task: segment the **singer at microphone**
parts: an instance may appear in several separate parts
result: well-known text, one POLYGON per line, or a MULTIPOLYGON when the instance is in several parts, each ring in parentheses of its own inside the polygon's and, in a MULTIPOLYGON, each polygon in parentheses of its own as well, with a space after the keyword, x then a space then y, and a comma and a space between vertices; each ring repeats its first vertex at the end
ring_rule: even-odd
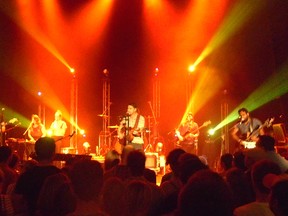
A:
POLYGON ((140 116, 139 110, 136 104, 135 103, 131 103, 127 105, 126 117, 121 120, 120 125, 117 131, 118 139, 119 137, 119 142, 123 144, 124 145, 129 145, 133 146, 135 150, 144 150, 144 139, 143 139, 145 128, 145 119, 141 114, 140 116))

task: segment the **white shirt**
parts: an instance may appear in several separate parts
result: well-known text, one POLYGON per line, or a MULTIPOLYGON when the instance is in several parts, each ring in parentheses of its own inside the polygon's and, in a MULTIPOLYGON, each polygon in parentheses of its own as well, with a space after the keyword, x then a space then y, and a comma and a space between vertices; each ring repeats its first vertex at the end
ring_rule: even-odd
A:
POLYGON ((50 129, 52 130, 52 136, 65 136, 66 128, 67 130, 67 125, 65 121, 61 120, 54 120, 56 121, 52 122, 50 129))

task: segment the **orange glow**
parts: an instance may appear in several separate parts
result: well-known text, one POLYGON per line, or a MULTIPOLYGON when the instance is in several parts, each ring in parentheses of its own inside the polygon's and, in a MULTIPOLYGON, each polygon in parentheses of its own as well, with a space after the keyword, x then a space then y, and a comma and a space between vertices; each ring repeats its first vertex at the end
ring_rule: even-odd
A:
MULTIPOLYGON (((225 15, 225 12, 229 2, 228 0, 217 0, 207 1, 199 0, 191 1, 187 8, 180 10, 176 10, 174 6, 169 4, 169 2, 162 0, 157 1, 147 0, 145 3, 145 9, 144 13, 145 17, 146 37, 147 42, 151 47, 151 49, 159 51, 159 65, 164 73, 170 74, 167 77, 167 82, 171 82, 171 88, 175 88, 179 91, 185 92, 183 78, 178 80, 171 81, 171 79, 179 78, 172 74, 183 73, 182 78, 187 72, 187 66, 190 62, 194 62, 213 36, 225 15), (182 83, 180 88, 178 83, 182 83)), ((215 71, 206 69, 206 71, 200 71, 196 76, 197 82, 190 84, 192 94, 187 106, 182 120, 186 118, 186 112, 191 111, 195 113, 206 104, 220 87, 222 83, 219 77, 211 79, 211 76, 215 75, 215 71)), ((191 69, 196 66, 194 63, 191 69)), ((192 83, 195 78, 191 78, 192 83)), ((180 96, 176 94, 174 96, 180 96)))
POLYGON ((34 21, 36 20, 42 20, 40 19, 35 19, 36 15, 31 12, 37 11, 39 10, 33 9, 33 8, 32 2, 30 5, 26 4, 24 5, 20 3, 22 1, 18 1, 18 10, 20 15, 21 16, 17 17, 16 16, 12 17, 16 24, 29 34, 31 37, 46 49, 53 55, 68 68, 70 69, 69 65, 62 55, 60 54, 55 46, 41 29, 41 22, 40 25, 34 21))
POLYGON ((81 45, 86 47, 89 48, 93 44, 100 41, 99 39, 103 34, 109 18, 109 14, 113 0, 106 0, 104 1, 92 1, 83 8, 81 10, 78 14, 74 16, 74 27, 72 28, 77 29, 76 35, 77 33, 77 42, 80 41, 85 41, 85 43, 81 45))

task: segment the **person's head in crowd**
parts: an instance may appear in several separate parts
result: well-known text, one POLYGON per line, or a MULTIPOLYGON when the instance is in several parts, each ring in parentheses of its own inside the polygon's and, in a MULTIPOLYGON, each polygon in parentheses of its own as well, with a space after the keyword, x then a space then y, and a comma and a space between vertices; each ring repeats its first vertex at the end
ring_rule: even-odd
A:
POLYGON ((199 216, 209 216, 216 215, 227 216, 231 216, 233 212, 232 203, 231 193, 228 186, 222 177, 218 173, 214 172, 209 169, 201 170, 193 174, 185 186, 181 189, 178 200, 178 206, 177 215, 182 216, 188 216, 192 215, 199 216))
POLYGON ((5 145, 1 146, 0 147, 0 163, 4 163, 8 165, 10 158, 11 160, 12 153, 12 149, 8 146, 3 146, 5 145))
POLYGON ((143 152, 142 152, 138 150, 134 150, 128 154, 127 161, 127 165, 129 168, 131 172, 132 176, 138 177, 139 176, 143 176, 145 167, 146 157, 143 152))
POLYGON ((43 216, 55 216, 53 215, 63 216, 73 212, 76 207, 76 198, 72 189, 70 179, 66 175, 62 173, 58 173, 50 176, 46 178, 39 195, 37 204, 39 212, 43 216))
POLYGON ((178 160, 179 160, 179 176, 182 183, 185 184, 192 175, 196 172, 203 169, 208 169, 208 166, 203 163, 202 162, 197 155, 192 154, 188 153, 185 153, 181 155, 178 160))
POLYGON ((35 144, 35 149, 36 157, 39 162, 44 161, 52 161, 55 154, 56 145, 54 139, 49 137, 42 137, 38 139, 35 144))
POLYGON ((100 191, 101 191, 103 183, 103 169, 101 165, 98 161, 93 160, 83 159, 84 160, 79 160, 74 163, 72 167, 70 172, 70 176, 73 188, 78 199, 85 201, 98 201, 100 191))
POLYGON ((269 202, 269 206, 272 211, 275 215, 276 216, 284 216, 288 215, 288 207, 287 202, 288 204, 288 195, 287 197, 288 191, 288 175, 286 174, 279 175, 271 174, 267 174, 264 178, 263 183, 266 187, 270 188, 269 202))
POLYGON ((124 209, 125 215, 129 216, 140 215, 144 216, 145 215, 150 215, 149 213, 152 203, 153 198, 152 196, 152 192, 150 187, 146 182, 138 180, 134 180, 130 182, 129 182, 126 188, 124 195, 124 209))
POLYGON ((230 188, 232 193, 233 205, 235 208, 249 203, 254 201, 255 199, 255 195, 248 177, 247 176, 244 170, 240 169, 236 167, 234 167, 227 170, 225 179, 228 184, 229 188, 230 188))
POLYGON ((111 216, 118 216, 123 215, 123 207, 124 205, 123 198, 125 191, 125 185, 123 181, 120 178, 116 177, 112 177, 105 181, 103 187, 101 194, 102 194, 102 209, 111 216))
POLYGON ((223 170, 227 170, 231 168, 233 164, 233 155, 230 153, 227 153, 223 154, 220 158, 221 168, 222 166, 223 170))
POLYGON ((127 165, 127 158, 130 152, 134 151, 134 147, 131 145, 128 145, 124 146, 124 147, 121 154, 121 162, 119 162, 123 165, 127 165))
POLYGON ((243 152, 244 151, 236 151, 235 153, 234 151, 233 158, 234 156, 233 165, 236 167, 244 171, 247 169, 245 165, 245 156, 243 152))
POLYGON ((166 165, 169 165, 171 169, 175 176, 178 176, 179 174, 178 169, 179 165, 178 164, 178 160, 181 155, 185 153, 185 151, 184 150, 180 148, 176 148, 169 152, 169 153, 166 159, 166 165))
POLYGON ((275 139, 273 137, 266 135, 262 135, 258 136, 257 146, 265 150, 266 151, 274 151, 275 149, 275 139))
POLYGON ((106 171, 119 164, 120 160, 120 156, 118 152, 115 150, 110 150, 110 152, 109 150, 105 156, 104 163, 104 170, 106 171))
POLYGON ((281 174, 281 170, 279 166, 275 163, 271 161, 267 160, 261 160, 256 162, 255 162, 253 166, 252 167, 251 174, 253 187, 256 194, 256 197, 260 195, 266 195, 268 196, 270 189, 266 187, 263 183, 263 180, 266 175, 270 173, 272 174, 279 175, 281 174))
POLYGON ((18 167, 20 159, 17 153, 12 153, 11 157, 9 161, 8 165, 10 168, 18 170, 18 167))

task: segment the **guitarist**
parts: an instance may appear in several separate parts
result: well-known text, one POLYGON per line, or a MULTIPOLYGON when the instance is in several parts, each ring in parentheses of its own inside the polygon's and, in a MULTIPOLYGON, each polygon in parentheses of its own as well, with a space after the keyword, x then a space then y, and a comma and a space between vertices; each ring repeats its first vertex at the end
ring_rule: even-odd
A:
POLYGON ((123 117, 120 123, 119 127, 117 131, 118 135, 119 140, 120 138, 120 143, 122 143, 125 145, 131 145, 137 150, 144 150, 143 145, 144 147, 143 131, 144 133, 145 125, 145 119, 141 114, 140 116, 139 110, 136 104, 134 103, 130 103, 127 108, 127 112, 125 117, 123 117))
POLYGON ((231 134, 232 138, 236 141, 236 150, 243 150, 245 141, 255 141, 255 143, 258 139, 258 135, 263 135, 264 133, 262 126, 262 122, 259 119, 255 118, 251 118, 247 109, 246 108, 242 108, 238 110, 238 112, 240 120, 232 129, 231 134))
POLYGON ((195 122, 194 121, 193 114, 190 112, 189 112, 184 123, 182 123, 176 131, 176 137, 178 138, 177 145, 179 147, 186 151, 187 153, 196 154, 197 156, 198 147, 199 125, 195 122))

